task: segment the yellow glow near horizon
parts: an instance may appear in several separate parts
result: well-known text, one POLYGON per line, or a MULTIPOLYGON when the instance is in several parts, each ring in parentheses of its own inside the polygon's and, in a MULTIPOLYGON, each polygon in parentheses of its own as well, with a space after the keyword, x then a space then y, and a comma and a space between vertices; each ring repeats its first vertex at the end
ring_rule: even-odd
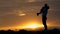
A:
MULTIPOLYGON (((30 23, 26 23, 23 25, 21 24, 20 26, 10 27, 2 28, 5 30, 9 29, 13 30, 17 30, 15 29, 19 30, 23 29, 28 30, 37 30, 44 27, 44 25, 37 22, 28 22, 30 23)), ((49 24, 46 25, 51 26, 49 24)))
POLYGON ((42 28, 43 26, 44 25, 37 23, 39 22, 30 22, 32 23, 28 23, 20 27, 17 28, 26 29, 31 29, 42 28))
POLYGON ((36 24, 32 24, 27 27, 29 28, 36 28, 38 26, 36 24))
POLYGON ((17 29, 18 30, 24 29, 27 30, 34 30, 38 28, 42 28, 43 26, 44 25, 37 23, 39 22, 31 22, 27 23, 23 25, 12 27, 1 28, 1 29, 6 30, 10 29, 13 30, 17 29))
POLYGON ((44 26, 34 23, 33 24, 29 24, 25 27, 28 28, 35 28, 42 27, 44 26))
POLYGON ((36 22, 32 22, 30 23, 23 25, 25 26, 19 27, 17 28, 28 30, 28 31, 31 30, 38 30, 39 28, 43 28, 44 26, 43 25, 36 22))

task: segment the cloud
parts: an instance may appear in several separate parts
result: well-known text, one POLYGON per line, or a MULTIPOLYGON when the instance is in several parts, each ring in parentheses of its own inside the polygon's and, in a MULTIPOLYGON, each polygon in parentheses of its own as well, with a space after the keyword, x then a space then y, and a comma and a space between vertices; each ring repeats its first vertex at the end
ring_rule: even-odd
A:
POLYGON ((23 14, 19 14, 19 16, 25 16, 27 14, 21 13, 23 14))
POLYGON ((19 9, 14 11, 17 12, 15 14, 19 16, 25 16, 26 14, 24 11, 24 10, 19 9))

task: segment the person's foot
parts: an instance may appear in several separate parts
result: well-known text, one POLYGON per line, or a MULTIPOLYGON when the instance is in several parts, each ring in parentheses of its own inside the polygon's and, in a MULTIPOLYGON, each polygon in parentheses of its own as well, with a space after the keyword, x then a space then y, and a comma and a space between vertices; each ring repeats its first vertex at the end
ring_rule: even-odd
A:
POLYGON ((44 29, 44 31, 47 31, 47 29, 44 29))
POLYGON ((44 31, 47 31, 49 29, 44 29, 44 31))

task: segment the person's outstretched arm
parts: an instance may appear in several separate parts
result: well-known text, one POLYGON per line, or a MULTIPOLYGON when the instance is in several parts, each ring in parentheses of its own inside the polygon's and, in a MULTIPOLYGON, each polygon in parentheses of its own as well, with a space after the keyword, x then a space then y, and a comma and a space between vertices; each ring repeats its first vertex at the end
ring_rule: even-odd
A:
POLYGON ((42 13, 43 9, 43 7, 39 13, 37 13, 37 16, 42 13))
POLYGON ((42 11, 38 13, 37 12, 37 16, 42 13, 42 11))

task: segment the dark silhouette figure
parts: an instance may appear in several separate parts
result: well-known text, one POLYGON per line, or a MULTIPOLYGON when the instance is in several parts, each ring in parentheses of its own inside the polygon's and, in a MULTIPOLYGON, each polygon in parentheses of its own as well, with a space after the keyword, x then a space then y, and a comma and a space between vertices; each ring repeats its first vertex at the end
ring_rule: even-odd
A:
POLYGON ((37 13, 37 16, 42 13, 42 20, 45 30, 47 30, 47 26, 46 22, 47 18, 47 14, 49 7, 46 3, 43 8, 42 6, 41 12, 37 13))

